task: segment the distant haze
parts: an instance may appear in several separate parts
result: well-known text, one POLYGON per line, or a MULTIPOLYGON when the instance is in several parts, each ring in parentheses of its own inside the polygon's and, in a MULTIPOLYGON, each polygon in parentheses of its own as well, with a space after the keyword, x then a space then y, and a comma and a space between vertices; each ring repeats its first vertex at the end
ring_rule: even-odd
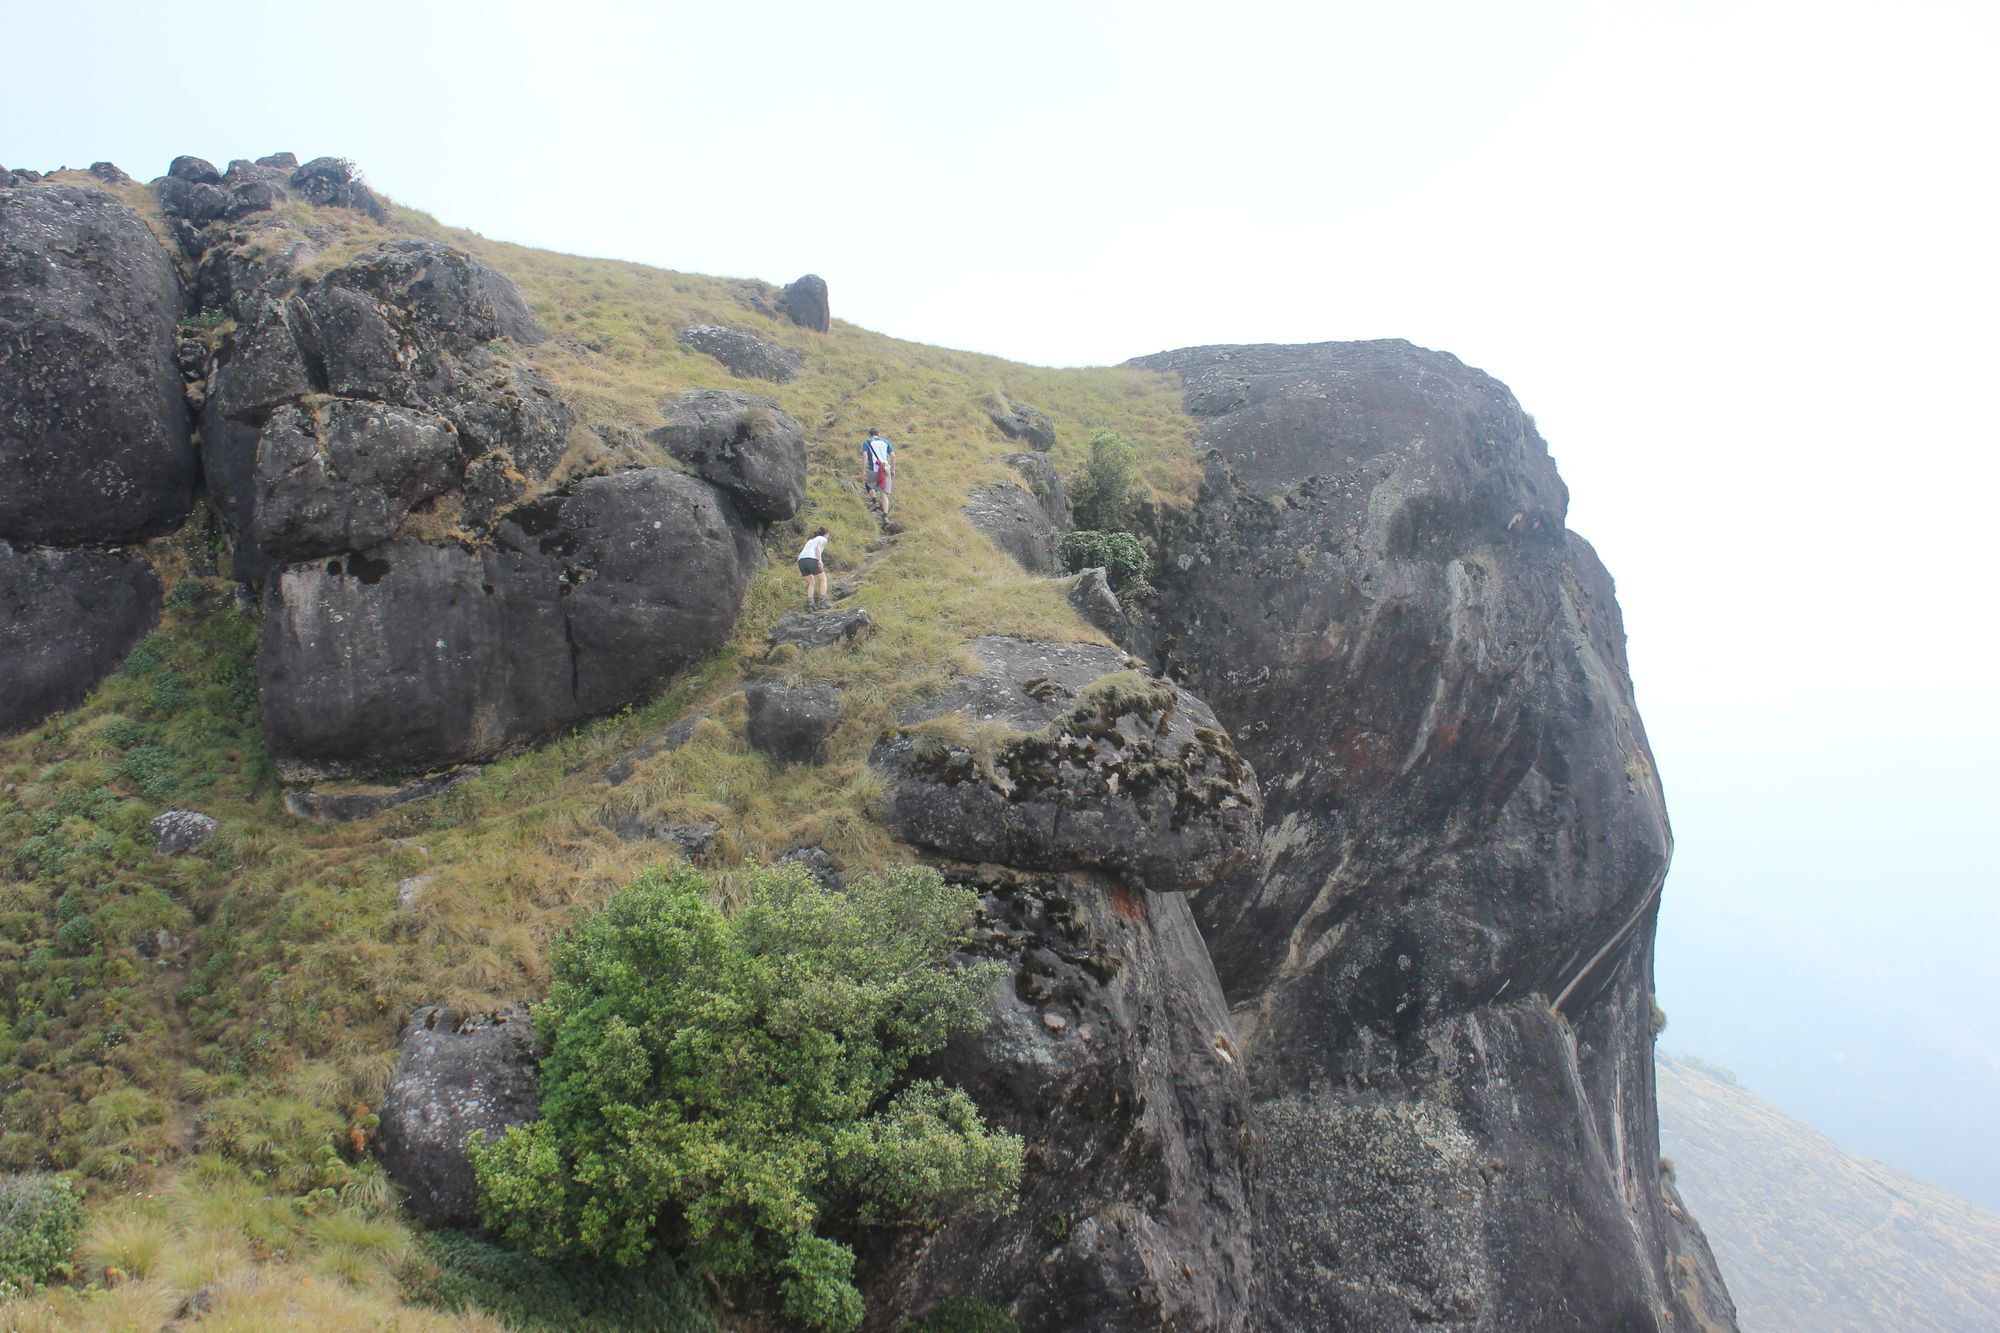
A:
POLYGON ((1572 525, 1595 542, 1621 584, 1636 680, 1680 841, 1661 926, 1660 985, 1670 1044, 1732 1066, 1759 1092, 1858 1150, 2000 1207, 2000 874, 1996 874, 1994 507, 2000 280, 1993 132, 2000 123, 2000 10, 1989 4, 1506 5, 730 5, 356 4, 202 25, 160 4, 17 6, 0 100, 0 163, 44 169, 108 158, 144 179, 184 151, 223 160, 278 150, 350 156, 393 198, 495 237, 701 272, 829 279, 835 315, 895 335, 1053 364, 1114 361, 1179 344, 1396 337, 1450 350, 1507 381, 1538 419, 1573 491, 1572 525))

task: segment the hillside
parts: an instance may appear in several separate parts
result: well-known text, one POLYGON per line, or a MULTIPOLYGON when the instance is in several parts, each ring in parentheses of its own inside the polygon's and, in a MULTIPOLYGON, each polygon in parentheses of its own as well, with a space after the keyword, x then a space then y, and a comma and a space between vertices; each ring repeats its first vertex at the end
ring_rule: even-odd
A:
POLYGON ((828 318, 825 286, 698 277, 499 244, 378 199, 344 162, 279 155, 217 168, 186 157, 148 186, 117 172, 0 172, 0 461, 20 482, 0 504, 0 958, 0 1170, 76 1179, 90 1217, 70 1281, 0 1306, 8 1326, 769 1327, 774 1293, 660 1260, 633 1273, 532 1261, 457 1230, 480 1220, 465 1139, 532 1116, 539 1057, 522 1008, 549 993, 551 942, 651 865, 699 865, 710 910, 756 908, 760 865, 796 863, 822 894, 917 861, 978 904, 945 965, 995 976, 975 1026, 911 1072, 959 1089, 1025 1149, 1013 1211, 890 1218, 830 1202, 819 1254, 853 1275, 870 1329, 977 1316, 993 1327, 1727 1327, 1728 1297, 1658 1161, 1652 1080, 1651 933, 1672 836, 1632 692, 1611 578, 1565 522, 1567 494, 1534 424, 1504 385, 1448 355, 1396 342, 1184 349, 1115 368, 1051 371, 896 340, 828 318), (1109 472, 1112 575, 1060 576, 1073 486, 1109 472), (857 478, 859 439, 879 425, 897 444, 894 521, 872 514, 857 478), (793 552, 824 524, 835 604, 806 615, 793 552))
POLYGON ((1677 1186, 1700 1218, 1726 1276, 1745 1330, 1785 1333, 1827 1330, 1934 1330, 1973 1333, 2000 1327, 2000 1216, 1878 1163, 1861 1159, 1709 1068, 1661 1055, 1659 1089, 1662 1151, 1674 1161, 1677 1186))

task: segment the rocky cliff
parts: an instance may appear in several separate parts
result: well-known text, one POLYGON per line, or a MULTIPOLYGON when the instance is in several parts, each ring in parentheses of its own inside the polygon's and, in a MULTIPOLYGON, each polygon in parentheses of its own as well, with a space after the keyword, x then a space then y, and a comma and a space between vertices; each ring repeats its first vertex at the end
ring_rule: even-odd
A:
MULTIPOLYGON (((529 1113, 524 1030, 481 1018, 542 985, 540 949, 576 905, 652 857, 799 859, 836 883, 843 866, 922 856, 981 893, 972 954, 1006 964, 983 1031, 930 1062, 1029 1145, 1015 1213, 857 1237, 872 1324, 889 1329, 965 1292, 1004 1307, 1026 1328, 1707 1329, 1734 1318, 1704 1243, 1659 1171, 1650 1030, 1652 921, 1672 842, 1632 691, 1611 579, 1564 522, 1566 494, 1539 435, 1503 385, 1445 355, 1397 343, 1186 349, 1106 372, 1038 372, 927 350, 921 360, 831 321, 825 282, 692 286, 578 261, 557 273, 388 209, 343 163, 279 155, 218 169, 187 158, 149 188, 0 172, 0 460, 19 484, 0 497, 0 731, 57 719, 18 751, 39 775, 1 814, 72 851, 23 853, 24 937, 128 950, 127 914, 77 932, 106 893, 146 891, 151 955, 206 979, 147 994, 209 1044, 159 1032, 174 1080, 91 1046, 89 1096, 132 1083, 165 1107, 226 1079, 285 1071, 253 1017, 272 1004, 287 1054, 341 1089, 374 1087, 399 1042, 374 1149, 429 1222, 471 1222, 462 1135, 529 1113), (164 572, 177 633, 206 616, 224 572, 254 614, 256 745, 285 779, 398 777, 518 754, 506 775, 394 819, 426 839, 302 845, 283 811, 381 813, 392 798, 279 794, 254 762, 199 870, 130 869, 92 823, 176 789, 174 705, 190 687, 140 689, 118 665, 161 616, 164 572), (1057 466, 1099 420, 1142 434, 1156 472, 1144 521, 1157 593, 1121 607, 1103 576, 1055 579, 1054 537, 1072 522, 1057 466), (883 408, 929 428, 893 525, 876 526, 852 478, 851 444, 883 408), (835 526, 842 611, 778 619, 802 515, 835 526), (104 800, 71 791, 64 756, 96 762, 121 753, 104 800), (61 723, 102 681, 110 719, 61 723), (1039 384, 1047 412, 991 385, 1039 384), (337 1037, 296 1018, 339 1012, 337 1037), (641 316, 593 326, 617 302, 641 316)), ((52 1148, 10 1136, 16 1165, 66 1164, 56 1062, 45 1042, 8 1045, 52 1148)), ((340 1141, 368 1162, 374 1113, 361 1101, 340 1141)))

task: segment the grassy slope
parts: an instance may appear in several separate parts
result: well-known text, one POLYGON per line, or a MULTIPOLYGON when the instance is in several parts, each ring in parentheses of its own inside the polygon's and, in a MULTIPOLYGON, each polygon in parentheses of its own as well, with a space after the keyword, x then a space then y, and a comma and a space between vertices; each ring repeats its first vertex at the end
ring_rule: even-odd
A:
POLYGON ((1876 1162, 1861 1159, 1742 1088, 1663 1055, 1658 1063, 1662 1146, 1675 1163, 1677 1185, 1711 1242, 1745 1327, 1770 1333, 1990 1328, 2000 1307, 2000 1216, 1876 1162))
MULTIPOLYGON (((721 821, 722 893, 732 865, 816 843, 853 865, 876 866, 900 855, 873 820, 866 753, 893 713, 956 671, 963 639, 990 631, 1097 640, 1049 581, 1030 579, 965 523, 957 508, 974 485, 1010 475, 984 406, 1000 393, 1042 406, 1058 423, 1058 466, 1072 464, 1095 427, 1132 439, 1155 495, 1186 497, 1196 475, 1176 389, 1159 376, 1123 369, 1050 371, 896 340, 840 323, 824 336, 754 313, 740 297, 753 285, 500 245, 401 210, 390 228, 294 204, 269 221, 271 245, 313 234, 323 269, 394 231, 460 244, 519 282, 552 340, 509 352, 549 375, 579 412, 559 481, 617 467, 644 453, 662 401, 690 388, 729 387, 769 394, 805 427, 812 448, 808 504, 799 521, 774 532, 733 643, 658 699, 501 762, 450 794, 354 826, 323 828, 289 817, 260 741, 254 686, 255 619, 233 610, 225 581, 182 576, 200 562, 189 535, 154 544, 171 592, 162 626, 84 705, 0 746, 0 1170, 53 1165, 92 1181, 94 1204, 83 1275, 112 1286, 0 1306, 0 1323, 146 1323, 207 1282, 221 1282, 217 1315, 247 1326, 354 1323, 399 1309, 399 1279, 425 1268, 380 1171, 363 1151, 403 1013, 428 999, 475 1007, 537 994, 550 936, 661 852, 621 844, 602 829, 604 815, 638 809, 721 821), (844 685, 842 724, 825 767, 777 771, 742 742, 742 683, 773 622, 801 599, 790 558, 808 523, 831 528, 834 578, 856 567, 877 530, 856 484, 859 438, 878 424, 898 445, 898 542, 874 562, 858 597, 880 628, 860 649, 787 658, 778 671, 844 685), (676 331, 698 321, 742 327, 800 351, 809 370, 789 386, 740 381, 673 342, 676 331), (222 831, 200 854, 171 860, 151 852, 147 820, 175 804, 214 815, 222 831), (617 790, 599 777, 607 762, 690 711, 710 716, 687 747, 649 759, 617 790), (398 882, 428 876, 415 910, 396 909, 398 882), (164 942, 157 961, 141 955, 141 940, 164 942)), ((404 1309, 397 1327, 426 1327, 433 1314, 404 1309)))

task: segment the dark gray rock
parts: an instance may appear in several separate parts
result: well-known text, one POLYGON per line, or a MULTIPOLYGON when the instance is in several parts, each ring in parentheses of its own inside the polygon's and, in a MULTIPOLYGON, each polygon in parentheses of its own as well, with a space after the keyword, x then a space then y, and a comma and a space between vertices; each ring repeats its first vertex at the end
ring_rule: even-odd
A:
POLYGON ((663 843, 677 848, 688 861, 695 864, 705 864, 713 849, 721 825, 713 821, 685 822, 665 821, 653 814, 637 813, 611 816, 605 820, 605 826, 621 840, 663 843))
POLYGON ((289 185, 301 198, 314 205, 348 208, 362 213, 379 222, 388 222, 388 210, 373 193, 356 178, 351 164, 337 158, 320 157, 298 167, 289 178, 289 185))
POLYGON ((839 724, 839 691, 831 685, 789 685, 775 681, 758 681, 746 690, 748 710, 747 741, 781 764, 816 764, 824 761, 826 743, 839 724))
POLYGON ((1203 701, 1171 684, 1130 669, 1130 660, 1113 648, 983 636, 968 645, 985 667, 901 718, 902 726, 878 745, 870 761, 888 778, 881 820, 896 837, 958 859, 1039 870, 1095 869, 1150 890, 1196 890, 1256 865, 1261 826, 1259 783, 1203 701))
POLYGON ((1055 446, 1056 435, 1052 420, 1040 409, 1007 399, 1004 408, 989 408, 989 417, 1005 436, 1028 444, 1034 451, 1047 452, 1055 446))
POLYGON ((236 186, 229 191, 223 201, 220 216, 226 221, 235 221, 254 213, 270 210, 285 197, 282 190, 268 181, 252 180, 236 186))
POLYGON ((1385 343, 1187 349, 1139 362, 1181 375, 1204 426, 1207 478, 1191 516, 1161 525, 1152 632, 1164 666, 1209 697, 1270 792, 1262 867, 1195 906, 1243 1040, 1266 1154, 1258 1315, 1267 1327, 1701 1328, 1687 1291, 1721 1284, 1673 1234, 1662 1205, 1648 1033, 1652 919, 1671 844, 1657 778, 1634 705, 1612 585, 1586 544, 1563 531, 1566 492, 1533 425, 1504 386, 1446 355, 1385 343))
POLYGON ((284 793, 286 809, 296 816, 325 824, 348 823, 370 818, 409 803, 442 794, 478 775, 481 770, 476 766, 463 766, 445 772, 429 775, 400 784, 336 789, 295 788, 284 793))
POLYGON ((972 524, 1030 573, 1043 575, 1054 574, 1058 568, 1055 548, 1056 526, 1031 493, 1013 482, 1000 482, 973 491, 961 509, 972 524))
POLYGON ((215 185, 221 182, 222 176, 212 163, 198 157, 185 155, 174 158, 170 165, 168 173, 169 178, 202 185, 215 185))
POLYGON ((181 219, 198 228, 222 218, 228 207, 228 195, 215 184, 192 182, 183 178, 169 176, 152 182, 152 187, 162 209, 169 217, 181 219))
POLYGON ((711 356, 734 375, 785 383, 794 379, 804 370, 804 362, 796 353, 748 333, 714 325, 698 325, 682 330, 676 342, 690 350, 711 356))
POLYGON ((514 467, 511 458, 504 453, 490 453, 480 457, 466 467, 460 491, 464 527, 481 536, 489 535, 500 514, 526 492, 527 480, 514 467))
POLYGON ((263 430, 258 448, 253 540, 262 551, 280 561, 295 561, 367 549, 391 538, 414 506, 453 487, 462 469, 456 433, 441 417, 376 403, 331 398, 307 407, 287 405, 276 410, 263 430))
POLYGON ((448 763, 480 759, 652 696, 677 671, 720 647, 732 631, 760 549, 726 500, 703 481, 661 468, 595 478, 515 509, 502 519, 489 548, 431 547, 404 540, 330 561, 288 565, 268 584, 259 676, 269 750, 285 773, 420 772, 448 763))
POLYGON ((133 184, 132 178, 110 161, 98 161, 92 163, 88 169, 90 175, 108 184, 117 185, 133 184))
POLYGON ((148 826, 155 838, 155 852, 164 855, 179 855, 197 850, 208 842, 217 829, 217 821, 207 815, 191 810, 171 809, 154 818, 148 826))
POLYGON ((473 1131, 480 1131, 490 1143, 511 1126, 537 1118, 540 1110, 538 1076, 530 1014, 522 1006, 462 1019, 436 1005, 414 1010, 401 1036, 397 1061, 381 1106, 375 1152, 405 1195, 410 1210, 428 1226, 477 1226, 479 1187, 464 1142, 473 1131))
POLYGON ((1131 632, 1131 621, 1110 585, 1104 568, 1096 567, 1083 570, 1066 580, 1066 596, 1070 603, 1091 623, 1116 642, 1122 642, 1131 632))
POLYGON ((325 283, 331 287, 356 291, 403 311, 437 337, 448 349, 462 353, 479 344, 502 338, 524 345, 536 345, 546 338, 513 282, 461 251, 440 243, 418 240, 397 240, 374 247, 326 275, 325 283))
POLYGON ((201 458, 209 496, 232 542, 234 576, 245 582, 261 582, 273 562, 255 541, 258 445, 265 425, 275 411, 319 390, 298 346, 289 305, 267 300, 248 316, 245 326, 223 346, 220 360, 211 375, 200 421, 201 458))
POLYGON ((97 550, 17 546, 0 539, 0 711, 0 735, 26 728, 52 713, 81 703, 92 687, 117 668, 127 654, 158 621, 163 596, 159 581, 145 560, 129 554, 97 550))
POLYGON ((50 185, 0 196, 0 478, 0 539, 60 545, 131 542, 172 531, 188 513, 199 473, 188 438, 188 411, 175 353, 182 287, 168 256, 139 217, 99 189, 50 185))
POLYGON ((281 152, 260 157, 254 160, 257 166, 279 169, 288 172, 295 170, 300 166, 296 155, 290 152, 281 152))
POLYGON ((1009 973, 988 997, 989 1025, 953 1044, 917 1072, 967 1088, 989 1120, 1027 1140, 1018 1208, 1005 1218, 962 1218, 936 1230, 882 1229, 861 1250, 860 1280, 871 1299, 873 1329, 929 1314, 947 1294, 972 1293, 1005 1306, 1024 1330, 1237 1330, 1284 1327, 1254 1322, 1250 1304, 1257 1248, 1250 1188, 1256 1158, 1244 1071, 1229 1034, 1230 1020, 1184 896, 1132 893, 1098 882, 996 881, 985 886, 971 954, 1004 961, 1009 973))
POLYGON ((777 858, 777 863, 783 865, 798 865, 807 870, 823 887, 838 892, 845 892, 845 881, 837 862, 824 848, 814 846, 791 849, 777 858))
POLYGON ((1071 531, 1074 526, 1072 509, 1052 460, 1045 453, 1011 453, 1005 460, 1022 478, 1057 533, 1071 531))
POLYGON ((823 333, 830 332, 830 307, 828 289, 824 279, 814 274, 806 274, 783 289, 779 299, 779 305, 783 312, 794 324, 823 333))
POLYGON ((664 409, 666 423, 647 437, 697 474, 732 494, 746 513, 767 523, 791 518, 803 503, 806 483, 806 447, 803 429, 771 399, 733 392, 702 390, 686 394, 664 409))
POLYGON ((875 626, 872 616, 863 608, 840 611, 792 611, 783 616, 769 633, 771 647, 787 644, 806 650, 853 644, 873 633, 875 626))

